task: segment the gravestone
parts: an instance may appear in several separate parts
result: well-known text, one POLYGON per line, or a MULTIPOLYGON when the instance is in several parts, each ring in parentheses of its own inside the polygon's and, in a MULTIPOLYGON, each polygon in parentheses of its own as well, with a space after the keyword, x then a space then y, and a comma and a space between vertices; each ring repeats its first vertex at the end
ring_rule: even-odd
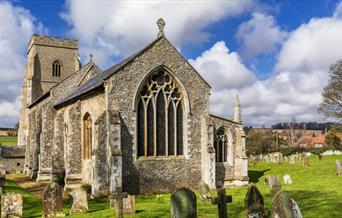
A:
POLYGON ((265 157, 265 161, 266 163, 270 163, 270 158, 267 154, 265 157))
POLYGON ((0 169, 0 175, 6 175, 6 171, 4 169, 0 169))
POLYGON ((62 193, 62 189, 61 188, 57 183, 51 182, 45 188, 43 192, 43 200, 42 198, 43 204, 43 217, 60 217, 64 216, 62 209, 63 205, 62 193))
POLYGON ((269 184, 268 181, 268 177, 265 177, 264 180, 264 185, 268 185, 269 184))
POLYGON ((124 198, 123 201, 123 213, 134 214, 135 212, 135 196, 133 195, 127 195, 127 198, 124 198))
POLYGON ((254 184, 250 185, 246 194, 245 201, 245 205, 247 209, 247 217, 250 218, 263 218, 264 216, 264 201, 263 197, 260 192, 254 184))
POLYGON ((295 162, 295 157, 296 156, 293 155, 289 156, 289 162, 290 164, 294 164, 295 162))
POLYGON ((206 201, 210 200, 211 196, 210 191, 208 184, 204 183, 206 182, 201 181, 198 186, 198 191, 200 196, 200 200, 202 201, 206 201))
POLYGON ((268 182, 270 190, 270 191, 274 191, 276 192, 280 190, 281 189, 280 180, 278 175, 270 175, 268 178, 268 182))
POLYGON ((302 218, 302 215, 299 207, 292 197, 291 197, 286 193, 281 191, 276 194, 272 200, 271 213, 271 217, 274 218, 302 218))
POLYGON ((1 218, 18 218, 23 217, 23 198, 21 194, 17 193, 10 192, 5 195, 2 195, 1 200, 1 218))
POLYGON ((228 217, 227 210, 227 203, 231 203, 232 201, 232 196, 226 195, 226 190, 223 186, 222 184, 218 183, 217 188, 217 197, 213 198, 211 198, 212 204, 216 205, 218 206, 218 210, 219 218, 226 218, 228 217))
POLYGON ((88 210, 88 206, 87 195, 86 191, 81 188, 76 188, 78 189, 74 189, 70 194, 72 197, 72 206, 70 210, 70 214, 82 213, 86 213, 88 210))
POLYGON ((197 217, 196 194, 189 189, 185 188, 181 188, 176 192, 172 194, 170 199, 171 201, 171 218, 190 218, 197 217))
POLYGON ((340 161, 338 160, 336 160, 335 163, 336 169, 336 173, 338 176, 342 176, 342 166, 340 161))
POLYGON ((323 156, 320 154, 318 154, 318 159, 321 160, 322 160, 323 156))
POLYGON ((278 165, 282 163, 282 155, 281 154, 277 154, 275 155, 276 163, 277 165, 278 163, 278 165))
POLYGON ((128 197, 126 196, 128 196, 126 192, 122 192, 122 188, 120 187, 116 187, 114 192, 111 193, 111 198, 110 207, 112 208, 116 208, 116 213, 118 218, 122 218, 123 216, 123 199, 128 197))
POLYGON ((0 175, 0 197, 3 193, 3 188, 5 181, 5 175, 0 175))
POLYGON ((309 166, 309 158, 306 154, 304 157, 303 155, 303 164, 305 167, 309 166))
POLYGON ((292 180, 290 175, 284 175, 283 179, 284 177, 284 184, 289 185, 287 184, 292 184, 292 180))

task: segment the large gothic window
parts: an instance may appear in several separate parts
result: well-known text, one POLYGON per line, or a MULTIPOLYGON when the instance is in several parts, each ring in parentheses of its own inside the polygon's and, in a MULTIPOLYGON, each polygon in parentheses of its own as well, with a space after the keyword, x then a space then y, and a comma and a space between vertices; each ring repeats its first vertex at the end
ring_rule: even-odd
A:
POLYGON ((215 152, 215 156, 216 162, 227 162, 227 137, 225 133, 224 128, 220 128, 216 131, 215 136, 214 144, 215 152))
POLYGON ((145 84, 139 92, 139 96, 137 108, 137 136, 138 156, 168 156, 183 155, 183 105, 184 107, 183 98, 179 86, 169 73, 163 70, 159 70, 148 78, 145 84))
POLYGON ((61 75, 61 64, 59 60, 55 60, 53 63, 52 68, 52 76, 56 77, 60 77, 61 75))
POLYGON ((83 159, 86 160, 90 159, 91 155, 92 145, 92 120, 90 115, 88 114, 90 113, 86 113, 83 120, 83 159))

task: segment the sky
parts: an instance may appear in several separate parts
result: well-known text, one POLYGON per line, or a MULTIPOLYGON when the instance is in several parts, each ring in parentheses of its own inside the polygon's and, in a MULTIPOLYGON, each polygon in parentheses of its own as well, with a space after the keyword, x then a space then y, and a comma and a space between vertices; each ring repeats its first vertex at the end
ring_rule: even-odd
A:
POLYGON ((329 81, 329 66, 342 58, 342 1, 255 1, 251 0, 237 1, 204 1, 96 1, 28 0, 4 1, 0 0, 0 127, 13 127, 18 121, 20 105, 20 91, 23 80, 27 45, 33 33, 55 37, 79 39, 79 53, 82 63, 87 62, 90 53, 94 54, 94 61, 104 70, 143 47, 155 39, 158 31, 156 20, 161 17, 166 21, 165 35, 194 67, 209 83, 212 87, 210 99, 210 113, 228 118, 233 118, 233 105, 236 94, 240 97, 243 125, 262 126, 269 126, 278 122, 286 122, 294 119, 299 122, 326 121, 328 120, 316 111, 322 99, 320 94, 329 81))

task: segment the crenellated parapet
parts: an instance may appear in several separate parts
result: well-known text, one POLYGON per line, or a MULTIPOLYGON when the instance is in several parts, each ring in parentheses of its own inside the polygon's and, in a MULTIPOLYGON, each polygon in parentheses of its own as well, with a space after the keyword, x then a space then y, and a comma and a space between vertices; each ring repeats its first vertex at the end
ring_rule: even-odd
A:
POLYGON ((66 38, 62 39, 56 37, 42 36, 35 34, 33 34, 28 46, 28 54, 33 45, 50 46, 57 47, 73 49, 78 49, 78 40, 74 39, 70 39, 66 38))

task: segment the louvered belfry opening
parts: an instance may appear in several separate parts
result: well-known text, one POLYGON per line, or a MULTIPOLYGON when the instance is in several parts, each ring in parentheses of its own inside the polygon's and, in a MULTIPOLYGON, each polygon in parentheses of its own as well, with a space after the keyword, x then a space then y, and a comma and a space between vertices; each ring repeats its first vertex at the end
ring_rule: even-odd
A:
POLYGON ((175 80, 167 71, 160 69, 154 73, 147 79, 139 92, 137 111, 137 136, 138 156, 172 156, 183 155, 183 119, 184 109, 183 96, 179 86, 175 80))
POLYGON ((216 154, 215 156, 216 162, 227 162, 227 137, 224 128, 222 128, 222 127, 218 129, 215 134, 214 146, 216 154))

